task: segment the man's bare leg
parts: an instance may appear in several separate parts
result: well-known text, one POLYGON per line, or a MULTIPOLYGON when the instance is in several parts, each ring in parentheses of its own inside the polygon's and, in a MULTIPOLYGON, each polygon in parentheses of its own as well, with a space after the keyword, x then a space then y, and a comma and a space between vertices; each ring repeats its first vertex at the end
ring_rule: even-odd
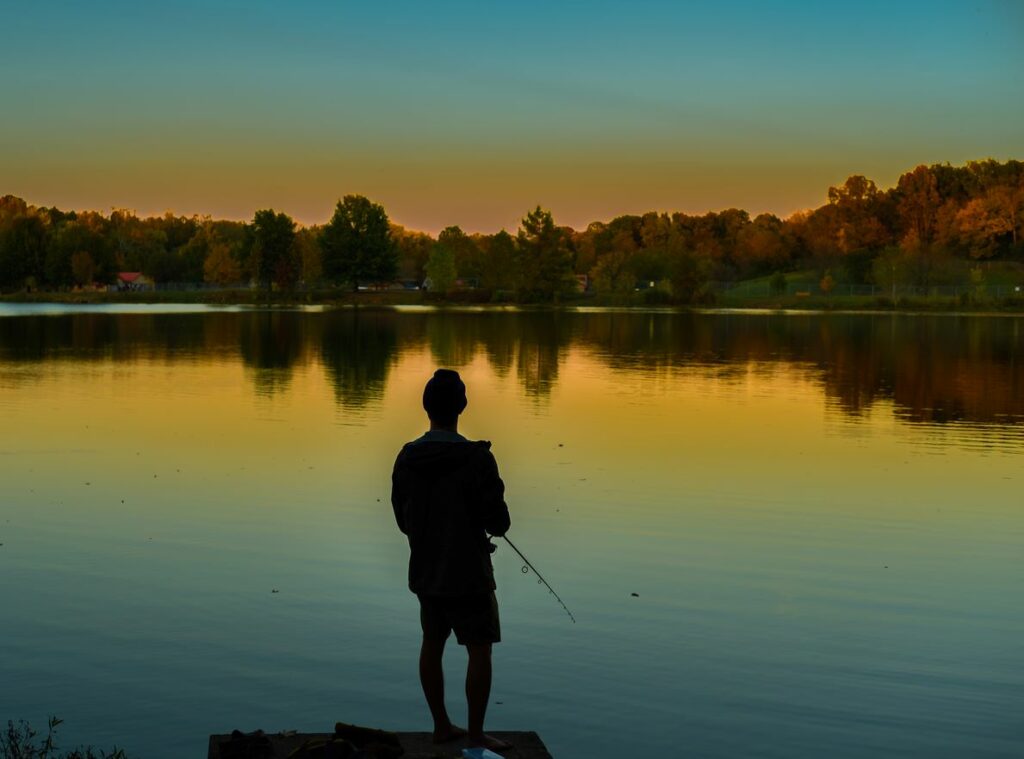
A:
POLYGON ((424 638, 422 643, 419 664, 419 671, 422 688, 434 723, 433 738, 436 743, 446 742, 465 735, 465 730, 452 725, 446 710, 443 667, 442 660, 446 641, 429 640, 424 638))
POLYGON ((468 741, 470 746, 480 746, 497 751, 510 748, 510 744, 483 733, 483 725, 489 698, 492 678, 491 651, 491 643, 479 644, 467 645, 468 661, 466 683, 466 694, 468 706, 468 741))

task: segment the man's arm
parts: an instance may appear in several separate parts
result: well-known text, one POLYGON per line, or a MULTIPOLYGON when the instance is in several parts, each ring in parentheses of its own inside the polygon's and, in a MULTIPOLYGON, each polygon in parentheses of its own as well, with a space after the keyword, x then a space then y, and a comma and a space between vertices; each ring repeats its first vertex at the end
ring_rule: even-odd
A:
POLYGON ((396 460, 393 470, 392 477, 392 487, 391 500, 396 521, 399 528, 403 533, 407 534, 405 522, 405 504, 408 490, 407 483, 407 476, 400 466, 401 458, 401 452, 396 460))
POLYGON ((481 481, 481 506, 484 529, 490 534, 496 536, 503 536, 510 527, 510 515, 504 499, 504 484, 499 475, 496 461, 492 453, 488 450, 484 452, 481 481))

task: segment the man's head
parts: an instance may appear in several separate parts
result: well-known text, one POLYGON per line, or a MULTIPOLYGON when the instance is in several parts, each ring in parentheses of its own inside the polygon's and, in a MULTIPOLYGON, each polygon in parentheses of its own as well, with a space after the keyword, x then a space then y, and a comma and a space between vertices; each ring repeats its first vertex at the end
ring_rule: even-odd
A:
POLYGON ((433 424, 444 426, 454 426, 458 417, 466 407, 467 402, 465 385, 456 371, 445 369, 438 369, 426 384, 423 395, 423 406, 433 424))

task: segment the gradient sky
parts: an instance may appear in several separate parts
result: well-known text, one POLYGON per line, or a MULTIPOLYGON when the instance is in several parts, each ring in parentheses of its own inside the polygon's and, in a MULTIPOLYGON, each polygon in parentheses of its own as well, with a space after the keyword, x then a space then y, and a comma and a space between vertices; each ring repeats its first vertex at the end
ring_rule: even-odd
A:
POLYGON ((703 211, 734 207, 785 214, 824 203, 827 187, 860 172, 887 186, 915 164, 986 158, 1024 158, 1024 1, 1003 0, 824 3, 689 3, 651 0, 570 2, 353 2, 338 0, 149 3, 95 2, 14 3, 3 0, 0 13, 0 190, 39 205, 106 211, 115 207, 250 219, 257 208, 275 207, 306 223, 325 222, 340 195, 360 192, 383 204, 395 222, 432 232, 454 223, 474 232, 516 227, 525 210, 539 203, 553 210, 557 222, 581 228, 591 221, 650 210, 703 211))

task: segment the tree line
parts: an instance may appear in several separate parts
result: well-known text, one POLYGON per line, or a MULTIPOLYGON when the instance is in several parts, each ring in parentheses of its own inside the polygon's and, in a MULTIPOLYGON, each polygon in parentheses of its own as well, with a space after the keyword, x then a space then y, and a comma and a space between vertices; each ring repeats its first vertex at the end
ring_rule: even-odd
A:
POLYGON ((142 219, 124 208, 105 214, 33 206, 14 196, 0 197, 0 290, 59 290, 113 281, 118 271, 141 271, 158 282, 258 285, 268 289, 358 287, 400 281, 429 284, 438 293, 472 286, 477 292, 524 302, 548 302, 572 294, 585 274, 593 290, 610 295, 633 293, 638 287, 651 287, 677 303, 706 299, 710 282, 731 282, 757 277, 811 270, 826 281, 881 286, 959 284, 984 260, 1024 262, 1024 162, 989 160, 921 166, 903 174, 893 188, 882 189, 861 174, 827 190, 827 203, 784 219, 767 213, 754 216, 735 208, 701 214, 652 212, 590 223, 583 231, 557 225, 550 212, 538 206, 524 216, 515 233, 467 234, 458 226, 449 226, 435 236, 394 225, 381 205, 357 194, 340 199, 330 220, 322 225, 300 226, 288 215, 267 208, 256 212, 251 223, 172 214, 142 219))

